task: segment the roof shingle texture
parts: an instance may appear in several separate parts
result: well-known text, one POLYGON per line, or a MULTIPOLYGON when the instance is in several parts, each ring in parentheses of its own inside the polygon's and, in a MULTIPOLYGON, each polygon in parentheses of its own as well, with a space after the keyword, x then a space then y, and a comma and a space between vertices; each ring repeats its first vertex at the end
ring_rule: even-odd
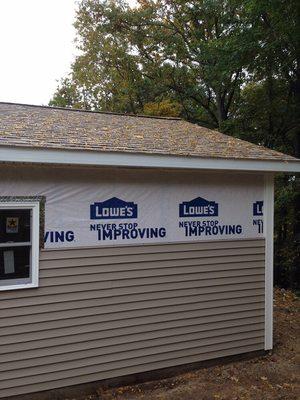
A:
POLYGON ((195 156, 205 158, 246 159, 288 161, 299 161, 293 157, 228 136, 217 131, 211 130, 179 119, 165 118, 152 118, 140 116, 121 115, 105 113, 78 111, 67 109, 6 103, 0 103, 0 145, 58 149, 85 150, 104 152, 126 152, 188 156, 195 156))

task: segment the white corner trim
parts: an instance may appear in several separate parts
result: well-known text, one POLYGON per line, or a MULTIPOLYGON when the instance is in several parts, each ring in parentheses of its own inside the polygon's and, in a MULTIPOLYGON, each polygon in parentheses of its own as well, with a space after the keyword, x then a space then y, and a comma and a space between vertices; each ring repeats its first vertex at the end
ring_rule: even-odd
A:
POLYGON ((274 176, 266 174, 265 177, 264 206, 264 220, 265 242, 265 350, 271 350, 273 347, 273 255, 274 217, 274 176))
POLYGON ((30 281, 27 283, 20 283, 0 286, 0 291, 14 290, 19 289, 24 289, 38 287, 39 279, 39 252, 40 230, 39 216, 40 214, 40 203, 36 201, 29 202, 25 200, 24 202, 20 201, 14 202, 15 201, 4 202, 0 202, 0 209, 9 209, 13 208, 26 209, 32 209, 31 239, 31 272, 30 281))
POLYGON ((83 165, 90 166, 111 166, 128 167, 161 168, 193 169, 212 170, 229 170, 275 172, 300 172, 300 161, 288 162, 273 160, 266 161, 262 160, 204 158, 191 156, 176 156, 157 154, 147 154, 112 152, 80 151, 81 150, 65 150, 22 147, 18 147, 0 146, 0 162, 19 162, 32 163, 55 164, 83 165))

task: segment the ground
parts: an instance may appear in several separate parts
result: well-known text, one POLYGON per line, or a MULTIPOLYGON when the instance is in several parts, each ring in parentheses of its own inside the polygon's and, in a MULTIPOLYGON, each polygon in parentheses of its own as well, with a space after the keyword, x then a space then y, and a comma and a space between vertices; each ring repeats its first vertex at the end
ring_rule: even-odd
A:
POLYGON ((300 358, 299 354, 300 346, 300 300, 292 292, 279 289, 275 289, 274 318, 274 351, 270 354, 245 361, 239 361, 224 365, 201 369, 179 375, 175 377, 131 386, 111 389, 99 388, 98 393, 86 397, 85 400, 296 400, 300 399, 300 384, 299 380, 300 372, 300 358))

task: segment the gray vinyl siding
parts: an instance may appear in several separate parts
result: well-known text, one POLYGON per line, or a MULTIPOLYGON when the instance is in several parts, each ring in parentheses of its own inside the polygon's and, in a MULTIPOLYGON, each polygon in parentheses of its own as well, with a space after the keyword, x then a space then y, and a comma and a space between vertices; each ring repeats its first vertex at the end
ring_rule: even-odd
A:
POLYGON ((226 241, 97 248, 42 250, 40 257, 40 288, 1 292, 0 297, 0 397, 22 394, 110 378, 263 349, 264 345, 264 281, 265 245, 263 239, 226 241))

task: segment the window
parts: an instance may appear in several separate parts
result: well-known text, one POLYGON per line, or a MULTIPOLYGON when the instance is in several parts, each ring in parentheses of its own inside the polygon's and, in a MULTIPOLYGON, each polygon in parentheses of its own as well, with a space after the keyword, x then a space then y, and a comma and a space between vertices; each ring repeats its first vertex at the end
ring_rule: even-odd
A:
POLYGON ((38 287, 38 272, 39 250, 39 202, 0 202, 0 290, 7 290, 34 287, 38 287))

